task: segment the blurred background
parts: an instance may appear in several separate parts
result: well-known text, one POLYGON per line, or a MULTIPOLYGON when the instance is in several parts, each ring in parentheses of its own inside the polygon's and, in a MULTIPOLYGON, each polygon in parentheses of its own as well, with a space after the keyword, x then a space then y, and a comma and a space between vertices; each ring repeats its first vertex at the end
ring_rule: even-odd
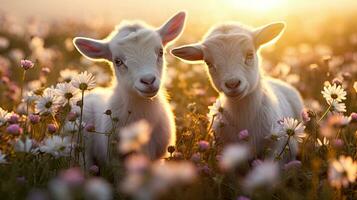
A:
MULTIPOLYGON (((103 86, 110 80, 111 70, 106 64, 90 62, 82 57, 73 47, 72 40, 74 36, 85 36, 99 39, 105 37, 113 28, 117 24, 124 20, 140 19, 154 26, 159 26, 175 13, 185 9, 188 13, 187 25, 183 34, 171 48, 178 45, 196 42, 201 39, 211 26, 228 21, 237 21, 255 27, 275 21, 284 21, 288 24, 285 33, 277 43, 261 50, 262 65, 268 74, 286 81, 292 84, 300 90, 309 106, 315 105, 315 109, 319 110, 317 103, 310 103, 314 100, 321 100, 320 91, 324 82, 335 78, 355 80, 357 67, 357 29, 357 13, 357 0, 222 0, 218 1, 210 0, 158 0, 154 1, 134 0, 88 0, 84 1, 74 0, 49 1, 45 0, 0 0, 0 61, 3 73, 9 73, 12 81, 18 84, 21 70, 13 65, 18 65, 20 59, 25 58, 34 60, 38 67, 27 75, 29 82, 42 80, 38 77, 43 67, 48 69, 52 72, 43 77, 47 80, 40 83, 28 84, 48 86, 57 82, 60 71, 66 68, 82 71, 88 70, 96 74, 103 86)), ((207 110, 207 105, 211 104, 217 95, 210 85, 202 65, 189 65, 181 62, 167 54, 168 68, 167 87, 172 99, 173 107, 184 107, 191 102, 195 102, 204 114, 207 110), (209 98, 197 102, 195 97, 206 94, 209 98)), ((17 94, 10 91, 10 95, 17 94)))

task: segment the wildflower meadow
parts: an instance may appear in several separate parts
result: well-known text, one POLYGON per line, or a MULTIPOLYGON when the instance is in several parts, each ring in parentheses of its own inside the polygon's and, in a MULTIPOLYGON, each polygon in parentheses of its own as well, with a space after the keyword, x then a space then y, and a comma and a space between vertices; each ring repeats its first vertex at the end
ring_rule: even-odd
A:
MULTIPOLYGON (((78 199, 103 200, 118 199, 136 199, 140 200, 167 199, 235 199, 239 200, 268 199, 295 200, 306 199, 357 200, 357 23, 354 14, 334 18, 334 13, 323 13, 311 26, 304 17, 289 16, 284 20, 288 27, 279 40, 259 51, 260 65, 265 74, 289 83, 301 93, 304 105, 298 118, 286 116, 273 123, 274 131, 264 138, 263 154, 256 154, 252 145, 253 137, 251 132, 246 129, 236 131, 237 142, 222 144, 216 131, 230 125, 218 94, 211 84, 206 71, 207 66, 203 63, 186 63, 170 54, 173 47, 202 40, 203 35, 214 23, 195 21, 189 11, 185 30, 179 39, 161 52, 166 64, 164 79, 162 84, 175 117, 176 129, 176 143, 167 146, 165 155, 159 159, 152 159, 145 154, 145 148, 154 132, 150 123, 145 119, 129 123, 127 118, 118 118, 116 110, 104 109, 95 115, 107 120, 109 128, 104 132, 86 118, 85 106, 89 103, 89 94, 112 86, 116 79, 113 65, 106 62, 97 62, 87 59, 78 52, 72 41, 76 36, 89 36, 100 39, 107 35, 114 28, 112 24, 98 23, 94 20, 60 20, 48 21, 29 17, 22 21, 3 10, 0 14, 0 199, 8 200, 15 199, 40 200, 51 199, 65 200, 78 199), (90 144, 87 139, 90 134, 103 136, 108 145, 105 149, 105 161, 89 162, 87 149, 90 144), (287 160, 292 153, 292 144, 298 144, 297 157, 287 160), (283 147, 274 152, 272 146, 285 140, 283 147)), ((136 114, 127 109, 128 117, 136 114)), ((232 19, 240 19, 232 14, 232 19)))

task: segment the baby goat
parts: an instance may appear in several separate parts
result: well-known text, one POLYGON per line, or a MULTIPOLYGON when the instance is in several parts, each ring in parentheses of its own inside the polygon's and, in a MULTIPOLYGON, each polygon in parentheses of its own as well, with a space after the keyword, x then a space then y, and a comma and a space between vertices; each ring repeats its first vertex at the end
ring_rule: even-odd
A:
MULTIPOLYGON (((186 15, 185 12, 179 12, 158 29, 154 29, 143 23, 132 23, 128 22, 122 23, 104 40, 97 40, 81 37, 76 37, 73 42, 78 51, 86 57, 93 60, 104 60, 109 62, 114 70, 115 78, 114 84, 111 88, 94 91, 85 97, 84 107, 85 121, 93 123, 99 132, 108 132, 112 127, 111 118, 103 114, 105 110, 110 109, 113 117, 117 117, 119 120, 117 127, 119 129, 133 122, 144 119, 150 124, 152 131, 151 137, 148 144, 144 149, 146 154, 152 159, 156 159, 161 157, 165 154, 167 146, 175 143, 175 128, 174 117, 162 86, 163 79, 165 76, 165 65, 164 54, 166 46, 180 35, 183 29, 186 15)), ((106 154, 108 146, 106 136, 101 134, 85 133, 87 146, 86 153, 87 167, 96 160, 100 164, 105 163, 107 154, 106 154)))
MULTIPOLYGON (((173 55, 187 61, 204 61, 208 67, 209 76, 213 86, 220 94, 219 100, 223 109, 223 117, 227 123, 223 127, 217 128, 216 132, 223 144, 225 144, 238 141, 238 133, 246 128, 252 136, 251 142, 258 155, 263 153, 264 138, 275 132, 276 122, 284 117, 293 117, 299 119, 302 108, 302 100, 298 91, 291 86, 281 81, 264 76, 258 62, 258 53, 260 47, 278 37, 283 31, 285 26, 284 23, 274 23, 255 29, 249 28, 239 24, 233 23, 218 26, 212 29, 206 36, 202 42, 176 48, 171 51, 173 55)), ((292 157, 295 157, 297 150, 297 143, 291 140, 290 145, 292 152, 292 157)), ((281 150, 286 141, 282 140, 274 147, 275 153, 281 150)))

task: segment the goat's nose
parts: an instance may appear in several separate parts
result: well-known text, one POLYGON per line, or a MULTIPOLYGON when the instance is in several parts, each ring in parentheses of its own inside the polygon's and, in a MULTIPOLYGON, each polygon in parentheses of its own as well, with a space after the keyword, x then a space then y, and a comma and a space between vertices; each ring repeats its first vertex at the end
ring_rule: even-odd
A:
POLYGON ((231 79, 225 82, 225 86, 230 89, 234 89, 238 87, 240 85, 241 81, 237 79, 231 79))
POLYGON ((142 77, 141 76, 140 82, 146 85, 151 85, 155 82, 156 78, 155 76, 151 75, 146 75, 142 77))

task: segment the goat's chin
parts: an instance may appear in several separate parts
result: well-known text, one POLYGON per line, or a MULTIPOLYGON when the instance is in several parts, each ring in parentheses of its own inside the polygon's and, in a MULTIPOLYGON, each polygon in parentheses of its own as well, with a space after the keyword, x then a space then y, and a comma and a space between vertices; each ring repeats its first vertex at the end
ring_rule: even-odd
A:
POLYGON ((144 98, 151 99, 155 97, 155 95, 156 97, 158 93, 158 89, 145 90, 137 89, 136 87, 136 90, 139 95, 140 96, 144 98))
POLYGON ((244 90, 236 90, 232 91, 223 91, 224 94, 227 98, 236 100, 240 100, 244 98, 246 94, 246 91, 244 90))

